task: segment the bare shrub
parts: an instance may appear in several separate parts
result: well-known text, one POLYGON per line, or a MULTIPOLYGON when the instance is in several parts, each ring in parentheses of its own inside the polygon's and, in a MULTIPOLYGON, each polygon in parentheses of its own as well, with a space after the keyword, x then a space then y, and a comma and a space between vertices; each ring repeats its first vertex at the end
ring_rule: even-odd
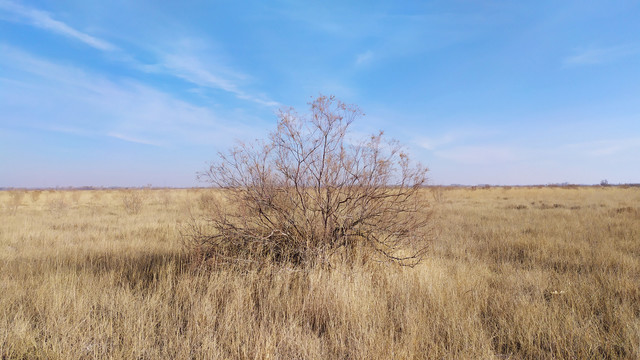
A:
POLYGON ((350 260, 357 253, 410 266, 418 264, 425 252, 430 234, 430 204, 420 192, 426 181, 427 169, 410 161, 409 156, 397 142, 387 140, 381 132, 357 144, 347 140, 348 127, 363 114, 357 107, 345 104, 332 97, 320 96, 310 104, 311 113, 305 117, 291 109, 280 112, 277 130, 271 133, 269 139, 251 144, 240 144, 226 153, 219 153, 220 159, 199 177, 225 190, 210 200, 206 222, 193 225, 189 234, 189 240, 194 249, 205 258, 236 261, 270 261, 297 264, 326 263, 336 256, 350 260))
POLYGON ((140 191, 132 190, 126 190, 122 195, 122 200, 123 206, 126 212, 131 215, 140 213, 143 203, 143 196, 140 191))

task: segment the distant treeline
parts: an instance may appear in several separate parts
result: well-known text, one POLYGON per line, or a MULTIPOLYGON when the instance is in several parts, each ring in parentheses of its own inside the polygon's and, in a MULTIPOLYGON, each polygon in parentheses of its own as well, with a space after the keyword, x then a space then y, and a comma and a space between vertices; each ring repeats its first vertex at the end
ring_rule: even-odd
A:
POLYGON ((72 186, 64 187, 35 187, 31 188, 15 187, 0 187, 0 191, 27 190, 39 190, 43 191, 52 190, 75 191, 98 190, 117 190, 148 189, 156 190, 167 189, 203 189, 206 187, 156 187, 148 185, 148 186, 127 187, 119 186, 82 186, 76 187, 72 186))
MULTIPOLYGON (((426 185, 425 188, 461 188, 478 189, 501 188, 525 188, 530 187, 534 188, 549 187, 559 187, 568 188, 609 186, 622 187, 640 187, 640 183, 631 183, 613 184, 609 183, 591 184, 554 183, 552 184, 506 185, 493 185, 489 184, 467 185, 460 184, 440 185, 426 185)), ((101 186, 57 187, 38 187, 32 188, 0 187, 0 191, 27 190, 54 190, 75 191, 98 190, 121 190, 144 189, 158 190, 165 189, 204 189, 210 187, 155 187, 147 184, 147 186, 129 187, 113 186, 105 187, 101 186)))

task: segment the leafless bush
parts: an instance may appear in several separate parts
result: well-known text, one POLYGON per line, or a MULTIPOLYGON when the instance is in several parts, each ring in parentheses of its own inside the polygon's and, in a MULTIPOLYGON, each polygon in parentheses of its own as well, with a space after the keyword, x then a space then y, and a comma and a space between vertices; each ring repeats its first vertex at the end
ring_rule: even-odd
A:
POLYGON ((122 200, 124 208, 127 213, 131 215, 133 214, 137 214, 141 211, 143 203, 143 195, 139 191, 133 190, 126 190, 122 196, 122 200))
POLYGON ((420 191, 426 180, 427 169, 411 162, 407 154, 397 142, 386 140, 381 132, 357 144, 346 139, 350 124, 363 114, 357 107, 345 104, 334 98, 321 96, 310 104, 311 113, 307 116, 300 115, 292 109, 280 112, 277 130, 271 133, 269 139, 253 144, 240 144, 226 153, 219 153, 220 159, 199 177, 225 190, 212 200, 206 222, 193 225, 189 234, 190 245, 203 257, 234 261, 270 261, 297 264, 326 263, 336 256, 346 259, 353 259, 354 254, 363 252, 376 258, 412 266, 420 261, 425 252, 430 234, 430 205, 420 191))

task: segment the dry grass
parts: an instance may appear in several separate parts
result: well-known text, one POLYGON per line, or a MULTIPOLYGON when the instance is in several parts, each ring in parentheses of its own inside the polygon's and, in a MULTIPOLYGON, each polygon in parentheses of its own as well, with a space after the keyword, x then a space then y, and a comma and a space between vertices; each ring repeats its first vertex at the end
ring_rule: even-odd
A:
POLYGON ((229 268, 205 272, 191 266, 181 250, 180 223, 206 209, 208 193, 204 190, 147 190, 143 205, 136 214, 123 207, 123 193, 115 190, 17 194, 0 191, 0 359, 186 358, 297 358, 320 359, 328 358, 571 359, 640 358, 640 188, 597 187, 572 189, 544 188, 439 189, 433 195, 440 234, 424 263, 414 268, 374 264, 299 271, 275 266, 258 269, 229 268))

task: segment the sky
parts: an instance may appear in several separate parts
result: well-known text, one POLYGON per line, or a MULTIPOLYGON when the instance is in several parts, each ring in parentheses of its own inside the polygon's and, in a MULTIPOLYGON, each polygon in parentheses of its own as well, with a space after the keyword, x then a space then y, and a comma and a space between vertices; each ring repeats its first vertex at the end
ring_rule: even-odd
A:
POLYGON ((204 186, 195 176, 236 142, 263 138, 276 127, 278 110, 293 107, 304 114, 310 101, 322 93, 359 106, 366 115, 352 124, 352 133, 363 135, 380 131, 404 144, 413 158, 428 166, 431 185, 476 184, 516 185, 561 183, 596 184, 605 179, 610 183, 640 183, 640 1, 462 1, 123 1, 32 1, 0 0, 0 187, 133 186, 183 187, 204 186))

